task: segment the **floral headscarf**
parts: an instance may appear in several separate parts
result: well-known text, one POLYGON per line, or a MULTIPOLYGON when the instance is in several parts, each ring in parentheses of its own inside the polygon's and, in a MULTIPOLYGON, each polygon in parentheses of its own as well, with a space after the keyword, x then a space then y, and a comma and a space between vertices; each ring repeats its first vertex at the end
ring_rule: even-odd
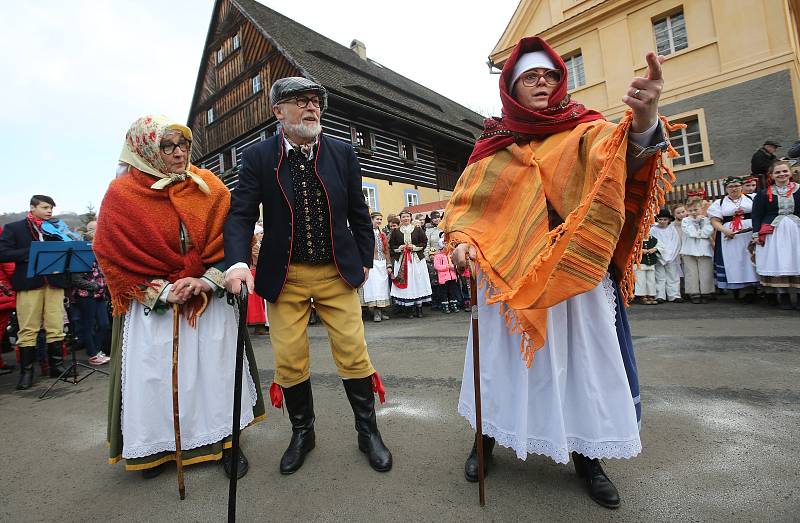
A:
MULTIPOLYGON (((179 131, 186 140, 192 141, 192 132, 188 127, 174 122, 162 115, 149 115, 137 119, 131 126, 125 137, 125 142, 119 158, 120 163, 126 164, 160 179, 150 187, 159 190, 174 182, 190 178, 195 182, 204 193, 209 194, 210 190, 205 180, 188 170, 189 164, 188 160, 183 172, 175 173, 170 172, 160 155, 159 147, 163 137, 171 131, 179 131)), ((186 156, 191 158, 191 149, 186 156)))

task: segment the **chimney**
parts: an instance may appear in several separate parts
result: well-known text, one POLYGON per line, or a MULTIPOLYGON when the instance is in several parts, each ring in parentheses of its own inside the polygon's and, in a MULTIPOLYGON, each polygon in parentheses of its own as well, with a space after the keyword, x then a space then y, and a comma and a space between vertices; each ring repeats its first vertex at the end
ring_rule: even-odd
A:
POLYGON ((365 44, 359 40, 353 39, 350 45, 350 49, 356 53, 362 60, 367 60, 366 49, 365 44))

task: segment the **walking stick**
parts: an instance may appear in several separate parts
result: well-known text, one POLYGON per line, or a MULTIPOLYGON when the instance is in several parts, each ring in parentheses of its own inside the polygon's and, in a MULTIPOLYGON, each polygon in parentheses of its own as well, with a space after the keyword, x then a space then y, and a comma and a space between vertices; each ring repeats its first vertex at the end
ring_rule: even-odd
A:
POLYGON ((172 361, 172 388, 173 414, 175 441, 175 452, 177 471, 179 494, 181 500, 185 500, 185 489, 181 445, 178 390, 178 367, 179 333, 180 309, 179 304, 173 304, 173 338, 172 361))
POLYGON ((229 486, 228 509, 228 523, 234 523, 236 518, 236 497, 238 476, 241 402, 242 379, 244 355, 247 333, 247 314, 248 292, 246 284, 242 283, 240 294, 235 298, 239 309, 239 316, 235 370, 232 427, 231 473, 229 486))
POLYGON ((484 452, 482 441, 482 423, 480 386, 479 337, 478 310, 477 295, 477 287, 475 273, 475 265, 470 262, 470 299, 471 303, 472 339, 473 359, 475 406, 476 434, 475 434, 478 463, 479 495, 479 502, 481 507, 485 506, 485 488, 484 473, 485 469, 484 452))

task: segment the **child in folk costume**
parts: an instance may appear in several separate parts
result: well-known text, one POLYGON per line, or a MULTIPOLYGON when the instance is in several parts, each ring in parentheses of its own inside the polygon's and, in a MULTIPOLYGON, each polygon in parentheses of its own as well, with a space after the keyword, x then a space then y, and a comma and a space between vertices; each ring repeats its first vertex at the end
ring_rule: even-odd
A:
POLYGON ((714 270, 716 286, 721 289, 732 289, 737 296, 740 289, 751 288, 751 292, 744 298, 744 302, 751 302, 756 298, 752 288, 759 280, 751 261, 748 247, 750 243, 752 227, 751 214, 753 203, 752 198, 742 192, 742 178, 730 176, 723 181, 727 195, 721 199, 714 201, 708 209, 707 213, 716 232, 714 246, 714 270))
MULTIPOLYGON (((231 408, 233 397, 238 323, 234 306, 227 302, 222 284, 223 241, 222 232, 230 200, 230 192, 212 172, 190 165, 192 130, 160 115, 139 118, 128 131, 119 161, 121 174, 110 185, 104 197, 93 247, 107 283, 114 308, 108 427, 109 463, 125 460, 127 470, 141 470, 147 479, 161 473, 167 463, 176 459, 173 417, 173 393, 178 395, 182 458, 185 465, 221 459, 225 473, 231 475, 231 408), (173 317, 170 309, 179 307, 178 390, 172 391, 173 317)), ((244 362, 240 426, 244 428, 263 418, 265 412, 255 359, 248 341, 244 362)), ((237 473, 243 477, 250 465, 241 453, 237 473)))
POLYGON ((450 257, 444 250, 443 242, 439 242, 439 249, 434 255, 433 263, 437 273, 438 283, 441 288, 441 308, 444 313, 458 312, 462 299, 458 273, 450 257))
POLYGON ((708 217, 701 215, 702 205, 701 200, 694 200, 686 205, 688 216, 682 220, 683 239, 680 252, 682 257, 684 276, 685 290, 693 304, 707 303, 707 296, 714 292, 713 268, 713 249, 711 243, 713 228, 708 217))
POLYGON ((379 212, 372 212, 371 216, 375 241, 375 245, 373 253, 373 266, 370 270, 367 280, 359 291, 362 298, 363 305, 368 307, 374 322, 391 319, 384 310, 391 304, 389 293, 389 280, 393 269, 389 263, 389 249, 387 237, 381 229, 384 216, 379 212))
POLYGON ((657 246, 658 242, 657 238, 649 235, 642 241, 641 259, 635 268, 635 274, 636 278, 634 295, 639 299, 641 304, 651 305, 658 304, 656 297, 657 290, 656 285, 655 268, 659 258, 657 246))
POLYGON ((758 192, 758 184, 759 180, 758 176, 750 175, 743 178, 742 189, 743 194, 747 195, 754 199, 758 192))
POLYGON ((427 245, 427 238, 423 230, 418 226, 412 224, 411 213, 403 210, 399 215, 401 226, 391 231, 388 241, 391 255, 394 261, 393 278, 393 285, 390 293, 396 304, 407 309, 409 317, 422 318, 422 304, 431 302, 432 290, 426 262, 424 258, 424 251, 427 245))
MULTIPOLYGON (((752 214, 753 232, 752 236, 755 247, 756 268, 762 286, 769 291, 778 294, 781 308, 787 310, 792 308, 791 295, 800 293, 800 191, 796 182, 791 179, 792 175, 788 161, 778 160, 773 165, 770 172, 773 181, 766 189, 759 192, 755 199, 752 214)), ((800 296, 794 307, 800 309, 800 296)))
POLYGON ((677 303, 683 302, 680 292, 680 257, 681 237, 678 229, 670 224, 674 218, 666 208, 661 210, 657 216, 657 222, 651 229, 651 235, 658 240, 656 247, 658 251, 658 258, 655 268, 656 300, 661 304, 666 300, 677 303))
MULTIPOLYGON (((633 352, 623 306, 633 295, 633 270, 643 238, 664 199, 662 185, 674 179, 660 161, 660 151, 667 147, 656 109, 662 84, 660 58, 649 52, 647 77, 634 79, 623 101, 633 108, 615 125, 567 96, 567 69, 561 57, 540 37, 525 37, 518 43, 503 66, 500 83, 503 117, 489 118, 446 209, 443 227, 457 267, 463 267, 468 257, 477 263, 481 390, 483 410, 483 436, 477 440, 464 466, 466 480, 477 481, 477 444, 482 445, 489 466, 495 443, 512 448, 521 460, 531 453, 543 454, 562 464, 572 460, 593 501, 611 509, 620 506, 619 494, 600 464, 600 458, 630 458, 642 451, 638 425, 639 399, 633 352)), ((458 411, 475 427, 472 351, 469 339, 458 411)))

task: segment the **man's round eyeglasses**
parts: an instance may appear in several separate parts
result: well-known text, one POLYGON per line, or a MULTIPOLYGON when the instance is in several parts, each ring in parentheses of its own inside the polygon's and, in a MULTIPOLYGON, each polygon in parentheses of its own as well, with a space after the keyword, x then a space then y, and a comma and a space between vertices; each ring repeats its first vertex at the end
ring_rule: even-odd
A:
POLYGON ((287 103, 293 101, 298 108, 306 108, 310 102, 315 108, 320 108, 321 102, 319 97, 315 97, 297 96, 299 97, 287 98, 278 103, 287 103))
POLYGON ((178 143, 168 142, 160 144, 160 149, 163 153, 168 155, 173 153, 177 146, 182 152, 188 152, 191 145, 191 141, 182 140, 178 143))
POLYGON ((560 71, 556 70, 548 70, 542 73, 539 73, 532 71, 527 72, 522 75, 521 80, 524 86, 529 87, 537 86, 540 78, 544 78, 546 84, 552 86, 556 85, 560 82, 562 75, 560 71))

